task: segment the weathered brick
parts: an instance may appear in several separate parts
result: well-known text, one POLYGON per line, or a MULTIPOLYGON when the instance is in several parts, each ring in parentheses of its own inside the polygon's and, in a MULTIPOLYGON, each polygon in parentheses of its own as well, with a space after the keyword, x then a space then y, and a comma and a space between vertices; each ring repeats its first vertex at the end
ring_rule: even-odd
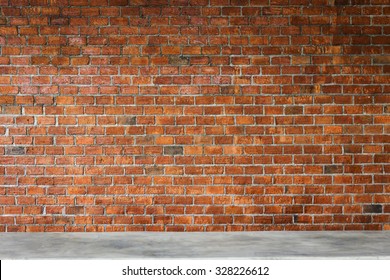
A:
POLYGON ((129 116, 120 116, 119 118, 118 116, 118 120, 117 123, 123 125, 135 125, 136 123, 136 117, 132 116, 133 117, 129 116))
POLYGON ((189 65, 189 61, 190 62, 188 57, 178 56, 170 56, 169 59, 169 64, 172 65, 179 65, 177 66, 185 65, 189 65))
POLYGON ((26 148, 22 146, 9 146, 5 148, 5 154, 8 155, 25 155, 26 153, 26 148))
POLYGON ((169 155, 182 155, 184 150, 182 146, 167 146, 165 147, 164 148, 164 154, 169 155))

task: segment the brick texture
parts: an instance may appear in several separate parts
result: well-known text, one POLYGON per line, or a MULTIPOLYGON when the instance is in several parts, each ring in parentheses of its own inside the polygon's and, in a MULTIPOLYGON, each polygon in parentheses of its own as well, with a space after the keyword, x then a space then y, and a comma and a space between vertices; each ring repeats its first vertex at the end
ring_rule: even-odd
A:
POLYGON ((53 0, 0 0, 0 231, 233 231, 284 230, 390 230, 390 4, 382 0, 53 0))

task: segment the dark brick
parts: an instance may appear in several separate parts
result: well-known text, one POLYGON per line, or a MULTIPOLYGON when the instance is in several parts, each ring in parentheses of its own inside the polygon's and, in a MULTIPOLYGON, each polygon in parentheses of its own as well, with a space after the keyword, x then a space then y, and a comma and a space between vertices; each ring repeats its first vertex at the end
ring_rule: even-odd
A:
POLYGON ((353 222, 356 223, 370 223, 372 218, 370 215, 355 215, 353 219, 353 222))
POLYGON ((344 151, 344 153, 362 153, 362 146, 358 145, 347 145, 343 147, 344 151))
POLYGON ((128 4, 128 0, 110 0, 110 6, 127 6, 128 4))
POLYGON ((383 209, 382 205, 378 204, 374 204, 370 205, 364 205, 363 208, 363 213, 382 213, 383 209))
POLYGON ((371 0, 351 0, 351 5, 369 5, 371 4, 371 0))
POLYGON ((183 155, 183 147, 181 146, 167 146, 165 147, 164 148, 164 154, 169 155, 183 155))
POLYGON ((145 170, 145 174, 151 175, 162 174, 163 174, 164 168, 161 166, 149 166, 151 167, 146 167, 145 170))
POLYGON ((136 123, 136 117, 122 116, 120 117, 118 117, 118 122, 116 123, 123 125, 135 125, 136 123))
POLYGON ((294 25, 302 25, 309 24, 309 17, 301 16, 295 16, 291 18, 291 24, 294 25))
POLYGON ((330 3, 332 3, 333 1, 334 5, 338 6, 336 5, 350 5, 350 0, 331 0, 330 3))
POLYGON ((66 208, 66 214, 84 214, 84 207, 82 206, 71 206, 66 208))
POLYGON ((303 107, 301 106, 289 106, 285 108, 285 114, 289 115, 302 114, 303 112, 303 107))
POLYGON ((139 145, 141 144, 146 145, 154 144, 155 140, 155 136, 151 135, 146 135, 148 136, 140 136, 136 138, 136 144, 139 145))
POLYGON ((313 93, 314 91, 314 86, 310 85, 303 85, 305 86, 300 86, 300 89, 301 93, 313 93))
POLYGON ((9 147, 6 147, 5 152, 6 155, 25 155, 26 153, 25 147, 19 146, 13 146, 9 147))
MULTIPOLYGON (((159 6, 168 5, 169 0, 129 0, 129 6, 141 6, 150 7, 159 6)), ((188 1, 186 0, 183 2, 188 1)))
POLYGON ((388 154, 375 154, 374 157, 374 163, 390 163, 390 155, 388 154))
POLYGON ((334 165, 328 165, 326 166, 325 166, 324 170, 324 174, 331 174, 338 173, 342 173, 342 166, 334 165))
POLYGON ((373 60, 374 64, 389 64, 390 62, 390 56, 375 56, 373 60))
POLYGON ((170 56, 169 59, 169 64, 174 65, 189 65, 189 59, 187 57, 179 56, 170 56))
POLYGON ((69 23, 69 18, 51 18, 50 21, 51 24, 54 25, 68 25, 69 23))
POLYGON ((220 89, 220 93, 224 95, 239 94, 240 94, 241 90, 240 86, 222 86, 220 89))
POLYGON ((383 184, 384 183, 390 183, 390 176, 386 175, 374 175, 374 182, 377 183, 383 184))

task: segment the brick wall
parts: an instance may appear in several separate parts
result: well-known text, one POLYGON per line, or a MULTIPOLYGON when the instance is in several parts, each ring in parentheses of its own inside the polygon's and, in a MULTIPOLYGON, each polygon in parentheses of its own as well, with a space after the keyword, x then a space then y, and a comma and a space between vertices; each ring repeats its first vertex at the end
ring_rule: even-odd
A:
POLYGON ((0 231, 221 231, 262 230, 390 230, 390 3, 385 0, 73 0, 0 0, 0 231))

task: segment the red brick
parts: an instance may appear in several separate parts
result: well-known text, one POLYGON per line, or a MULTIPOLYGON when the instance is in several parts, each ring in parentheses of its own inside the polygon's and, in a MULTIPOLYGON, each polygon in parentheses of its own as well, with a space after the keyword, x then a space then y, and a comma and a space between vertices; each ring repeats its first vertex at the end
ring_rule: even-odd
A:
POLYGON ((57 0, 47 7, 44 0, 20 1, 16 7, 3 5, 0 32, 0 43, 3 47, 0 62, 1 123, 6 126, 0 128, 1 184, 0 214, 7 214, 0 231, 222 231, 263 230, 385 230, 388 220, 389 142, 388 53, 388 10, 380 0, 371 7, 364 1, 318 1, 309 6, 306 0, 300 6, 288 5, 282 1, 244 0, 137 1, 117 0, 71 0, 68 7, 57 0), (342 6, 343 14, 335 13, 342 6))

